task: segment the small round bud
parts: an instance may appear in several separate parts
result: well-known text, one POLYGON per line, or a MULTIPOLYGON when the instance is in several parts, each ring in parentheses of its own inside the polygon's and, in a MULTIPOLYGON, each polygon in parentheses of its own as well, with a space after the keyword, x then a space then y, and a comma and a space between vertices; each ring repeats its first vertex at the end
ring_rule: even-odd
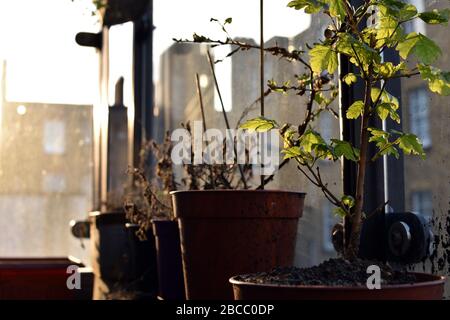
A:
POLYGON ((326 30, 325 28, 324 35, 326 39, 331 39, 334 35, 335 34, 333 30, 329 28, 327 28, 326 30))

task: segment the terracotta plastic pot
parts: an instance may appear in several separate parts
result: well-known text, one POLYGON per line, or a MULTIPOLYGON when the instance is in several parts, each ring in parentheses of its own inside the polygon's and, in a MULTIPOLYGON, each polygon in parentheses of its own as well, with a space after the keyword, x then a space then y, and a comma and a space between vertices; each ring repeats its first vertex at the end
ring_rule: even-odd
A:
POLYGON ((259 191, 240 190, 176 191, 172 193, 174 212, 179 221, 182 255, 187 299, 233 299, 233 292, 228 282, 230 277, 237 274, 257 272, 267 270, 277 266, 289 266, 293 264, 298 219, 302 216, 305 194, 303 193, 263 190, 259 191))
POLYGON ((378 290, 370 290, 364 287, 349 287, 303 286, 275 285, 265 284, 256 284, 239 281, 234 277, 229 280, 233 288, 235 300, 441 300, 443 297, 445 281, 445 277, 431 275, 420 273, 415 273, 416 277, 418 281, 414 284, 394 285, 385 286, 378 290))
POLYGON ((177 221, 169 220, 153 220, 153 231, 155 239, 157 251, 158 277, 159 297, 165 300, 184 300, 185 298, 184 280, 182 266, 179 230, 177 221))

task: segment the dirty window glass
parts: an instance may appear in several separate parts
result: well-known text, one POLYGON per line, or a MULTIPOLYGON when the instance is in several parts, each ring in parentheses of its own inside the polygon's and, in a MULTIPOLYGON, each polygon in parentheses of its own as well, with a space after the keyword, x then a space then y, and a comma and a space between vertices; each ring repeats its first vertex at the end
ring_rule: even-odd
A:
POLYGON ((8 0, 0 2, 0 69, 1 73, 0 110, 0 212, 1 216, 0 233, 0 257, 43 257, 71 255, 82 259, 87 257, 87 252, 70 233, 69 222, 73 219, 84 219, 92 206, 92 111, 98 89, 98 59, 94 49, 79 47, 74 41, 76 33, 81 31, 98 32, 97 18, 91 16, 90 2, 65 0, 55 1, 8 0))

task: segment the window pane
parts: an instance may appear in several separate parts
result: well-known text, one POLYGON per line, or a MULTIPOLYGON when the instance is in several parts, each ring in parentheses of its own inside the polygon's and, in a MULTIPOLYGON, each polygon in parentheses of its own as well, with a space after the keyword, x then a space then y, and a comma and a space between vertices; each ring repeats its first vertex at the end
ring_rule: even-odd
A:
MULTIPOLYGON (((405 156, 404 161, 405 189, 405 204, 406 210, 414 211, 428 220, 433 218, 433 232, 439 240, 433 270, 429 261, 425 264, 426 270, 435 272, 439 274, 448 274, 449 267, 448 260, 442 255, 446 253, 443 247, 448 241, 448 223, 450 191, 449 185, 450 181, 450 173, 448 160, 450 156, 450 126, 448 125, 450 117, 450 98, 440 96, 430 92, 426 93, 423 81, 419 77, 402 80, 402 115, 404 120, 409 117, 409 121, 402 122, 404 130, 418 135, 426 147, 433 146, 425 150, 427 155, 425 161, 415 156, 405 156), (437 263, 440 258, 441 263, 437 263)), ((445 70, 450 66, 449 58, 450 45, 448 39, 448 29, 427 27, 427 36, 431 37, 442 48, 443 54, 435 65, 445 70)), ((443 4, 431 2, 427 2, 425 10, 440 9, 443 4)), ((414 65, 415 61, 411 61, 410 67, 414 65)), ((418 270, 423 271, 422 266, 418 270)), ((446 295, 450 294, 448 289, 446 295)))
POLYGON ((0 3, 0 67, 1 71, 0 116, 0 212, 2 219, 0 226, 0 256, 41 257, 72 255, 89 263, 88 253, 70 233, 69 222, 73 219, 85 219, 92 206, 92 106, 98 94, 98 58, 94 49, 78 46, 75 42, 76 33, 82 31, 98 32, 97 18, 90 15, 91 5, 90 1, 52 0, 33 1, 21 0, 7 0, 0 3))

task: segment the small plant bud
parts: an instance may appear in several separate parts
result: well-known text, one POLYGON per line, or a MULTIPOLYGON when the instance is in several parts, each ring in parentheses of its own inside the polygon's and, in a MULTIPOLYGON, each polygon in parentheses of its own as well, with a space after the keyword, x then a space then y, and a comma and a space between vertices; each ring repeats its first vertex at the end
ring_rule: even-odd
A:
POLYGON ((324 35, 326 39, 330 39, 334 37, 335 33, 329 26, 326 30, 325 28, 324 35))

